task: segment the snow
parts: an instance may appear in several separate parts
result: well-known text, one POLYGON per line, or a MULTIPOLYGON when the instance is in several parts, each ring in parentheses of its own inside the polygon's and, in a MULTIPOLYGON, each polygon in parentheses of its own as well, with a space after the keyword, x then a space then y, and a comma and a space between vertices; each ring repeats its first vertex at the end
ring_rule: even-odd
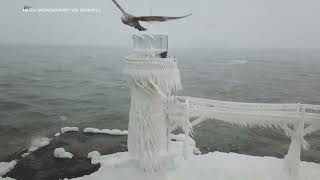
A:
POLYGON ((10 171, 14 168, 17 162, 14 160, 15 161, 7 162, 0 162, 0 177, 4 175, 10 171))
POLYGON ((15 180, 15 179, 8 177, 4 178, 0 177, 0 180, 15 180))
POLYGON ((77 127, 64 127, 62 128, 61 128, 60 132, 62 133, 71 132, 75 132, 79 131, 79 128, 77 127))
POLYGON ((181 141, 182 142, 186 143, 190 146, 191 146, 193 153, 193 154, 198 155, 202 154, 201 153, 201 151, 196 147, 196 143, 189 135, 187 139, 185 134, 181 134, 175 135, 176 134, 171 134, 171 140, 181 141))
POLYGON ((97 151, 93 151, 88 153, 88 158, 90 159, 101 156, 101 154, 97 151))
POLYGON ((21 154, 21 157, 25 157, 29 155, 30 153, 35 151, 42 147, 44 147, 50 144, 51 139, 46 137, 36 137, 38 138, 34 138, 31 142, 31 144, 29 148, 28 147, 28 152, 21 154))
MULTIPOLYGON (((176 134, 171 134, 171 139, 178 141, 184 142, 186 139, 186 135, 184 134, 180 134, 174 135, 176 134)), ((193 144, 191 145, 195 144, 195 142, 190 136, 188 136, 188 140, 187 138, 189 144, 193 144)))
POLYGON ((91 159, 91 164, 98 164, 99 163, 98 158, 102 155, 97 151, 93 151, 88 153, 88 158, 91 159))
MULTIPOLYGON (((36 138, 32 140, 31 145, 28 150, 28 153, 35 151, 40 148, 46 146, 50 144, 51 139, 50 139, 46 137, 38 137, 40 138, 36 138)), ((24 156, 27 155, 29 154, 24 154, 24 156)))
POLYGON ((102 130, 94 128, 86 128, 82 131, 85 133, 98 133, 102 134, 117 135, 127 135, 128 133, 128 131, 127 130, 111 129, 102 129, 102 130))
POLYGON ((21 154, 21 156, 22 158, 27 156, 31 153, 25 153, 21 154))
POLYGON ((57 137, 64 133, 69 132, 78 132, 79 130, 79 128, 77 127, 65 127, 61 128, 59 132, 58 132, 53 136, 57 137))
POLYGON ((66 152, 64 148, 56 148, 54 151, 54 157, 57 158, 67 158, 71 159, 73 156, 73 154, 69 152, 66 152))
MULTIPOLYGON (((273 157, 260 157, 231 153, 215 152, 203 155, 192 155, 189 159, 184 160, 181 155, 182 142, 174 142, 174 151, 172 151, 173 167, 169 167, 167 171, 156 173, 146 173, 136 167, 136 162, 132 160, 127 152, 122 152, 98 157, 97 159, 101 164, 101 168, 96 172, 92 174, 74 179, 75 180, 104 180, 106 179, 123 180, 196 180, 260 180, 289 180, 286 172, 283 167, 284 160, 273 157)), ((308 162, 301 162, 301 180, 318 180, 320 176, 320 164, 308 162)))

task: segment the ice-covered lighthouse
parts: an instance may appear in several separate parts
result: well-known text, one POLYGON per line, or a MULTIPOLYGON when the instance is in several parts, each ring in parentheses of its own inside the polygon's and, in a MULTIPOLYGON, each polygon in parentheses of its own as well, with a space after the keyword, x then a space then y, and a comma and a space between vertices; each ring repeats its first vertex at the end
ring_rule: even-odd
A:
MULTIPOLYGON (((211 175, 206 177, 210 179, 220 173, 225 177, 238 177, 234 175, 238 173, 240 177, 251 177, 247 179, 268 179, 283 180, 288 179, 293 180, 312 179, 318 175, 319 166, 313 168, 309 162, 307 166, 300 162, 301 148, 306 150, 310 147, 304 136, 320 130, 320 105, 289 103, 278 104, 260 103, 234 102, 207 99, 184 96, 176 96, 175 92, 181 90, 180 74, 176 58, 168 56, 168 36, 160 34, 136 34, 132 36, 133 42, 133 50, 125 59, 125 65, 124 73, 129 85, 131 97, 131 104, 129 117, 128 144, 129 160, 134 163, 134 167, 138 166, 146 172, 170 172, 184 177, 186 167, 193 169, 189 177, 176 179, 191 179, 202 176, 207 162, 210 167, 204 172, 211 175), (260 157, 244 167, 240 171, 230 166, 240 158, 229 154, 217 161, 210 159, 221 155, 215 154, 210 154, 197 157, 191 154, 196 153, 195 143, 189 136, 192 131, 192 127, 208 120, 217 120, 241 126, 271 128, 281 130, 292 140, 288 152, 284 159, 267 162, 268 158, 260 157), (184 146, 179 148, 183 156, 179 154, 170 155, 170 143, 172 130, 180 127, 184 135, 179 136, 184 146), (172 170, 166 171, 168 167, 175 167, 173 160, 176 157, 184 157, 185 161, 176 167, 177 171, 172 170), (200 170, 191 166, 198 161, 200 170), (257 173, 251 174, 252 168, 256 168, 257 173), (219 162, 232 163, 226 166, 219 162), (219 170, 213 169, 217 166, 223 167, 219 170), (195 119, 190 123, 190 118, 195 119)), ((241 160, 246 161, 250 158, 241 154, 241 160)), ((220 178, 224 179, 235 179, 233 178, 220 178)))
POLYGON ((180 74, 177 64, 177 58, 168 56, 168 35, 158 34, 132 34, 133 46, 132 52, 125 58, 126 65, 124 72, 130 89, 131 99, 131 103, 129 116, 128 143, 128 150, 130 155, 138 164, 142 168, 146 171, 150 172, 159 171, 165 162, 169 159, 165 157, 169 147, 170 136, 172 130, 180 126, 187 136, 191 131, 191 126, 186 112, 187 104, 183 102, 179 102, 173 93, 181 89, 180 74))

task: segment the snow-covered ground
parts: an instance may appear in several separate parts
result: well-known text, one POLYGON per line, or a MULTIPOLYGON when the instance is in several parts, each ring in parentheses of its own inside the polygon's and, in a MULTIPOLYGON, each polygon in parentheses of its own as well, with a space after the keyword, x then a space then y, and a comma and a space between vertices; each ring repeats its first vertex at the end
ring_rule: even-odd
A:
MULTIPOLYGON (((170 154, 174 155, 173 161, 175 168, 169 168, 166 172, 154 173, 145 173, 136 167, 134 161, 129 156, 128 152, 122 152, 98 157, 97 159, 101 164, 101 168, 93 174, 73 179, 74 180, 103 180, 107 179, 118 180, 180 180, 289 180, 283 166, 283 159, 280 159, 272 157, 260 157, 231 153, 215 152, 203 155, 192 155, 189 159, 184 160, 181 154, 183 145, 180 141, 172 143, 174 151, 170 154)), ((320 176, 320 164, 305 162, 301 162, 301 180, 319 180, 320 176)))
POLYGON ((95 133, 102 134, 117 135, 127 135, 128 133, 128 131, 127 130, 111 129, 102 129, 102 130, 94 128, 86 128, 82 131, 85 133, 95 133))
POLYGON ((15 180, 15 179, 8 177, 4 178, 0 177, 0 180, 15 180))
POLYGON ((15 166, 17 162, 14 160, 15 161, 7 162, 0 162, 0 178, 7 173, 12 170, 15 166))

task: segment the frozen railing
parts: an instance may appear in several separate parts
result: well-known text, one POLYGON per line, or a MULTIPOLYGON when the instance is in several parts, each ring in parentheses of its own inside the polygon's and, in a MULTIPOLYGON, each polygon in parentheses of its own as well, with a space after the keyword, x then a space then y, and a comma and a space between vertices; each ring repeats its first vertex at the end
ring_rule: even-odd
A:
POLYGON ((196 98, 192 97, 178 96, 177 99, 188 107, 188 114, 189 118, 196 118, 191 124, 195 126, 206 120, 218 120, 242 126, 256 127, 269 127, 283 129, 286 135, 291 138, 291 143, 287 154, 285 157, 285 168, 288 172, 290 176, 290 179, 299 179, 299 165, 300 161, 301 147, 305 149, 309 149, 309 144, 304 140, 304 136, 320 129, 320 105, 300 104, 278 104, 256 103, 249 103, 233 102, 196 98))

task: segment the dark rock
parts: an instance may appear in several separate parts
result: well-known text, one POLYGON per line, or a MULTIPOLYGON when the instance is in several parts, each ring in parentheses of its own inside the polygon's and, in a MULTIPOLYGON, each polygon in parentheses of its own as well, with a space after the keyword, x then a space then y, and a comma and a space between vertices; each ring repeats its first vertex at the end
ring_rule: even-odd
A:
POLYGON ((56 180, 66 178, 72 178, 79 177, 90 174, 96 171, 100 168, 100 164, 93 165, 87 157, 88 153, 92 151, 98 151, 103 155, 124 151, 127 151, 126 140, 128 136, 115 136, 103 134, 88 134, 80 132, 67 132, 58 137, 55 137, 48 146, 43 147, 23 158, 20 158, 21 154, 15 154, 9 157, 8 161, 14 159, 18 160, 17 164, 14 169, 3 177, 11 177, 17 180, 56 180), (54 157, 53 152, 55 148, 63 147, 66 151, 70 152, 74 155, 72 159, 58 159, 54 157))

